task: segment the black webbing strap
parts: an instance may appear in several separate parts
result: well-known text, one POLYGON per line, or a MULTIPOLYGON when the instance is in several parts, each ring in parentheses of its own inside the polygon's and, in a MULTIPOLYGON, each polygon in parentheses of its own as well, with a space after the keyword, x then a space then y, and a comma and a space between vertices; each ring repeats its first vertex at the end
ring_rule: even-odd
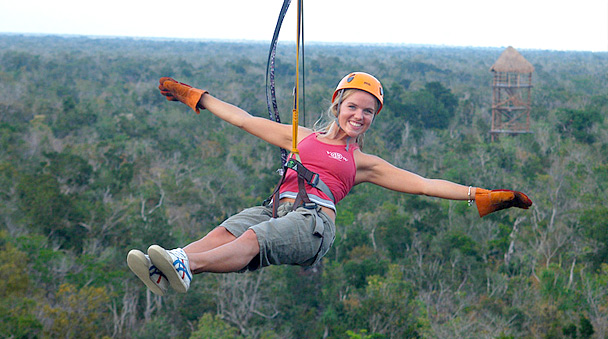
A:
POLYGON ((305 180, 299 173, 298 175, 298 193, 296 197, 295 201, 292 207, 292 211, 293 210, 297 209, 300 205, 302 205, 307 208, 315 208, 316 204, 312 203, 306 191, 305 184, 305 180))
POLYGON ((282 175, 281 179, 277 185, 276 186, 271 196, 264 201, 263 205, 268 205, 272 200, 273 206, 272 205, 273 210, 273 218, 277 218, 278 216, 278 207, 280 198, 279 195, 280 188, 284 181, 287 172, 287 168, 285 166, 282 170, 282 175))
MULTIPOLYGON (((278 38, 283 21, 290 4, 291 0, 284 0, 275 28, 271 42, 268 57, 266 69, 266 95, 268 111, 271 120, 281 123, 276 99, 275 84, 275 57, 278 38)), ((287 150, 281 148, 281 166, 283 166, 287 160, 287 150)))

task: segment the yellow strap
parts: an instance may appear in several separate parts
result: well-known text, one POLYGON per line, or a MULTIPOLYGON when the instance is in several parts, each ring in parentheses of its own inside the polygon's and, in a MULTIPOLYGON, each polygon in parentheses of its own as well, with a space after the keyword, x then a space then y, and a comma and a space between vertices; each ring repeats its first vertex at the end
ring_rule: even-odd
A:
POLYGON ((292 113, 292 148, 291 153, 296 154, 296 156, 299 152, 297 148, 298 135, 299 115, 299 74, 300 38, 301 18, 302 0, 298 0, 297 23, 296 51, 296 76, 294 96, 294 107, 292 113))
POLYGON ((295 154, 299 154, 299 151, 297 147, 298 141, 297 143, 298 135, 298 117, 299 113, 297 108, 293 109, 292 116, 292 148, 291 153, 295 154))

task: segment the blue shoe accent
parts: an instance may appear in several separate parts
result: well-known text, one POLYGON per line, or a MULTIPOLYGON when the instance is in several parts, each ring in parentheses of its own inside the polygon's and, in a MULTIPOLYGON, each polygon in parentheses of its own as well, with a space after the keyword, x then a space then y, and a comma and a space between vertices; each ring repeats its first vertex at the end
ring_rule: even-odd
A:
POLYGON ((191 282, 192 278, 189 268, 186 267, 184 261, 183 263, 183 259, 176 259, 173 263, 173 265, 178 273, 178 275, 181 271, 182 277, 180 278, 185 279, 186 276, 191 282))

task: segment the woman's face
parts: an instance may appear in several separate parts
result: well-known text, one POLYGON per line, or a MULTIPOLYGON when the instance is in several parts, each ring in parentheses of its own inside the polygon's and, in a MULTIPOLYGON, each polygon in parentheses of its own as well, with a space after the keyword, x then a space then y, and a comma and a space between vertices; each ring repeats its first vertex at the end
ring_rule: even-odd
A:
POLYGON ((343 131, 349 136, 354 138, 366 132, 370 125, 374 117, 376 109, 376 98, 372 95, 364 91, 356 90, 344 100, 343 100, 340 106, 339 117, 338 121, 343 131))

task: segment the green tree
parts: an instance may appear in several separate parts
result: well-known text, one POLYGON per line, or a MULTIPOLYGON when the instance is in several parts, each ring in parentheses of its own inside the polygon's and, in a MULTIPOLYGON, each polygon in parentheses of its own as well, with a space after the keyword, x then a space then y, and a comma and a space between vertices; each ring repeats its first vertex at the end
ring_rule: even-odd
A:
POLYGON ((597 270, 601 267, 601 264, 608 262, 608 208, 604 206, 595 206, 591 209, 585 210, 580 217, 581 224, 585 225, 584 230, 586 236, 595 241, 598 247, 596 251, 588 254, 587 256, 593 265, 593 268, 597 270))
POLYGON ((82 244, 85 232, 84 228, 77 226, 78 222, 82 220, 83 216, 79 210, 75 206, 75 201, 73 196, 66 195, 61 192, 59 182, 49 174, 43 174, 31 175, 25 174, 20 176, 16 189, 19 200, 19 207, 25 213, 34 229, 36 229, 53 238, 64 242, 64 246, 71 248, 79 248, 82 244))
POLYGON ((350 298, 345 300, 347 315, 351 320, 351 326, 364 326, 355 328, 368 330, 370 334, 381 335, 390 338, 416 338, 421 337, 421 329, 425 328, 424 312, 416 300, 416 293, 411 283, 404 280, 402 268, 397 265, 391 265, 386 276, 369 276, 365 293, 357 294, 351 294, 350 298))
POLYGON ((591 131, 591 127, 595 124, 601 122, 603 119, 602 113, 596 109, 570 109, 562 108, 557 111, 558 125, 557 125, 559 133, 567 137, 573 137, 578 141, 586 143, 591 143, 595 141, 595 137, 591 131))
POLYGON ((86 160, 79 156, 66 152, 59 153, 53 152, 48 152, 43 154, 49 161, 45 169, 48 173, 54 177, 59 183, 65 187, 65 191, 70 192, 80 191, 85 189, 89 182, 93 173, 92 167, 86 160))
MULTIPOLYGON (((79 102, 78 98, 68 94, 63 97, 63 112, 57 115, 55 120, 52 126, 52 130, 55 137, 59 138, 63 138, 71 134, 85 130, 84 127, 90 126, 94 125, 97 119, 97 115, 94 110, 89 106, 91 104, 79 102)), ((74 90, 70 91, 73 93, 78 91, 74 90)))
POLYGON ((209 313, 204 313, 199 320, 196 330, 192 332, 189 338, 192 339, 237 339, 244 338, 239 333, 238 329, 230 325, 217 316, 209 313))
POLYGON ((45 334, 54 337, 87 338, 98 338, 110 335, 105 319, 109 317, 109 308, 106 307, 110 299, 108 291, 103 288, 90 286, 79 288, 70 284, 62 284, 56 294, 56 302, 44 306, 42 310, 46 317, 51 321, 49 325, 45 327, 45 334))
POLYGON ((424 88, 414 92, 408 93, 405 106, 402 108, 407 119, 416 126, 432 129, 443 129, 447 127, 452 119, 455 115, 455 111, 458 102, 455 96, 439 82, 432 82, 426 84, 424 88))
POLYGON ((16 337, 20 338, 40 336, 42 325, 35 316, 35 312, 37 308, 36 301, 29 297, 31 287, 28 270, 28 258, 26 254, 7 241, 5 232, 0 231, 0 333, 8 337, 16 337))

